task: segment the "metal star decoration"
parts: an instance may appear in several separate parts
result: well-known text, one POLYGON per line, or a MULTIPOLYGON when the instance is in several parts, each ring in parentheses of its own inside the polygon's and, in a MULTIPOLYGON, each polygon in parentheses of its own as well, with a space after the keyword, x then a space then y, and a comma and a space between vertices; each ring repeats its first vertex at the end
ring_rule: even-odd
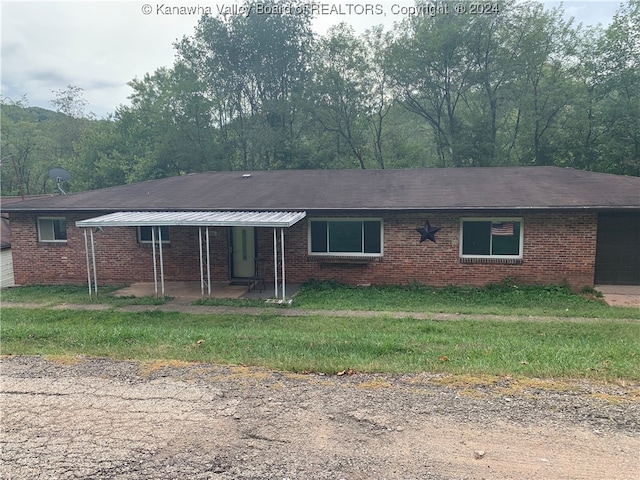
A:
POLYGON ((427 239, 435 243, 436 242, 435 237, 435 233, 439 231, 442 228, 437 228, 431 227, 429 221, 427 220, 424 227, 416 228, 416 231, 421 234, 420 244, 427 239))

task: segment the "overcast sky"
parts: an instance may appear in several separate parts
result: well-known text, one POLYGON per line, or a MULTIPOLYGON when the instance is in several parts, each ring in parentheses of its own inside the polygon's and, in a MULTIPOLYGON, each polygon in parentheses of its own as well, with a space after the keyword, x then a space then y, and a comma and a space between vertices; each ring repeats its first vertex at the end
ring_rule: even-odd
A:
MULTIPOLYGON (((114 111, 118 105, 129 103, 127 97, 132 92, 126 83, 135 78, 140 78, 162 66, 172 66, 174 57, 173 42, 192 33, 199 18, 198 14, 168 15, 162 7, 191 7, 198 13, 207 8, 216 13, 222 8, 232 8, 240 3, 235 0, 218 0, 197 2, 172 0, 162 1, 149 0, 135 1, 1 1, 1 59, 2 96, 15 101, 26 95, 29 105, 52 109, 51 101, 56 95, 52 92, 72 85, 82 88, 88 104, 87 109, 101 118, 114 111)), ((383 23, 390 26, 404 18, 398 11, 398 6, 405 7, 413 5, 414 0, 374 0, 370 3, 348 0, 315 0, 331 7, 350 4, 354 10, 360 9, 360 13, 372 4, 381 6, 371 15, 320 15, 313 26, 321 34, 332 24, 346 21, 360 31, 372 25, 383 23)), ((565 11, 579 22, 590 25, 602 24, 606 26, 621 3, 616 0, 564 1, 565 11)), ((550 6, 557 6, 561 2, 544 2, 550 6)))

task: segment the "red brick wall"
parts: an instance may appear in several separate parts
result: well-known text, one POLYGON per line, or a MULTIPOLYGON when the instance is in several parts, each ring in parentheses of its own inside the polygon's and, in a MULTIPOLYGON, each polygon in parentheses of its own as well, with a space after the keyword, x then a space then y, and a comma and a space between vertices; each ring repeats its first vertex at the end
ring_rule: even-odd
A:
MULTIPOLYGON (((524 218, 524 246, 522 263, 518 265, 492 264, 462 264, 459 259, 460 215, 453 213, 384 215, 384 256, 369 263, 359 264, 327 263, 308 255, 306 219, 285 231, 286 275, 289 282, 302 282, 310 278, 356 284, 394 284, 415 282, 437 286, 452 284, 467 285, 483 285, 509 278, 516 282, 546 284, 567 281, 575 288, 593 284, 595 261, 597 218, 596 213, 529 213, 518 215, 496 212, 489 216, 520 217, 524 218), (436 235, 437 244, 427 241, 421 244, 415 228, 422 225, 427 217, 433 226, 442 228, 436 235)), ((67 215, 67 244, 38 243, 36 215, 11 214, 12 244, 16 284, 48 283, 87 283, 83 230, 75 227, 75 222, 87 216, 67 215)), ((108 227, 95 235, 98 284, 113 284, 153 280, 152 250, 150 244, 137 244, 136 229, 132 227, 108 227)), ((200 277, 198 240, 198 229, 189 227, 171 227, 171 243, 163 248, 165 276, 168 281, 198 281, 200 277)), ((228 228, 210 228, 210 248, 212 281, 225 281, 229 279, 228 256, 228 228)), ((258 257, 263 259, 268 279, 273 276, 273 229, 258 228, 258 257)))
MULTIPOLYGON (((308 256, 307 237, 307 222, 303 221, 286 231, 285 235, 287 279, 293 282, 301 282, 310 278, 356 284, 397 284, 411 282, 440 286, 452 284, 481 286, 490 283, 498 283, 507 277, 518 283, 539 284, 554 284, 568 281, 571 286, 577 289, 593 284, 595 261, 597 218, 596 213, 534 213, 514 216, 524 219, 523 259, 521 264, 471 264, 461 263, 459 257, 460 225, 461 215, 453 213, 437 214, 401 214, 384 216, 384 253, 382 259, 362 264, 324 263, 321 258, 308 256), (428 241, 419 244, 420 235, 414 229, 423 225, 427 217, 433 226, 442 228, 436 235, 436 243, 428 241)), ((514 217, 513 213, 497 212, 490 215, 474 214, 467 217, 514 217)))
MULTIPOLYGON (((12 249, 16 284, 87 283, 84 230, 75 226, 75 221, 89 218, 85 216, 67 215, 67 243, 38 242, 37 215, 11 214, 12 236, 12 249)), ((136 281, 153 281, 153 254, 151 245, 137 243, 137 232, 135 227, 108 227, 94 234, 98 284, 118 284, 136 281)), ((199 281, 200 275, 198 237, 198 228, 170 227, 170 244, 163 244, 164 275, 167 281, 199 281)), ((224 281, 228 280, 227 228, 210 228, 210 256, 212 281, 224 281)), ((156 253, 156 268, 160 275, 159 249, 156 253)), ((88 234, 88 243, 91 250, 91 242, 88 234)))

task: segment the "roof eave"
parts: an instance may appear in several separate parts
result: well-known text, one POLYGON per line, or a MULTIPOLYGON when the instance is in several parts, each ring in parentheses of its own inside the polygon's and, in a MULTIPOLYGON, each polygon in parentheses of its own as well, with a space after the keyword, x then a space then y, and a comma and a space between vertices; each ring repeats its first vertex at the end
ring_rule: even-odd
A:
POLYGON ((503 206, 497 205, 483 206, 370 206, 348 207, 323 206, 279 208, 198 208, 161 208, 157 207, 149 208, 142 207, 134 208, 101 207, 97 208, 89 208, 85 207, 79 208, 44 207, 10 208, 3 208, 2 213, 57 213, 61 212, 76 213, 98 213, 119 211, 123 212, 146 211, 150 212, 171 211, 179 212, 194 211, 200 211, 204 212, 215 211, 287 211, 295 210, 300 211, 422 211, 447 211, 458 210, 469 211, 492 210, 512 210, 516 211, 529 210, 552 210, 556 211, 569 210, 640 210, 640 205, 554 205, 550 206, 536 205, 503 206))

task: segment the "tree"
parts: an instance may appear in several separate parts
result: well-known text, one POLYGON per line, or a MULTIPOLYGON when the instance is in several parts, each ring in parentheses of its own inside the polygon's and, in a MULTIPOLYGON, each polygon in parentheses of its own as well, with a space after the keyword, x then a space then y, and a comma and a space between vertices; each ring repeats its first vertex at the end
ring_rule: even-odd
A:
POLYGON ((572 25, 572 20, 565 21, 561 9, 544 10, 542 4, 528 3, 521 5, 513 11, 514 19, 519 34, 511 38, 517 40, 517 48, 512 49, 518 60, 515 66, 519 75, 512 92, 518 100, 515 114, 516 120, 512 129, 513 135, 512 147, 520 146, 515 151, 521 164, 552 165, 557 147, 554 143, 554 131, 562 112, 571 102, 571 71, 580 62, 576 55, 578 35, 572 25))
POLYGON ((468 148, 468 130, 465 124, 466 119, 459 113, 459 107, 463 105, 472 85, 472 68, 465 55, 469 48, 468 44, 470 24, 465 16, 457 15, 442 15, 434 18, 428 17, 415 17, 404 21, 396 28, 396 37, 390 48, 390 71, 396 88, 401 92, 400 101, 405 108, 425 120, 432 130, 440 165, 464 166, 474 154, 468 148))
POLYGON ((56 97, 51 102, 58 112, 62 113, 72 118, 95 118, 94 113, 85 114, 85 109, 88 104, 87 100, 84 98, 83 89, 77 86, 72 85, 68 85, 66 89, 52 90, 56 97))
POLYGON ((9 116, 14 107, 23 108, 27 106, 25 97, 21 101, 13 102, 8 99, 3 99, 2 108, 2 157, 1 161, 2 171, 2 191, 4 195, 18 194, 23 196, 30 193, 30 177, 34 153, 36 147, 35 140, 35 129, 22 120, 16 121, 9 116))
POLYGON ((356 37, 353 29, 342 22, 329 30, 328 34, 317 43, 312 67, 313 77, 311 86, 308 90, 310 95, 310 112, 322 127, 324 131, 336 136, 337 142, 344 141, 348 151, 354 158, 360 168, 365 169, 365 156, 367 123, 369 94, 365 80, 365 72, 367 61, 364 43, 356 37))
POLYGON ((522 30, 515 20, 512 11, 516 6, 512 0, 500 4, 500 13, 492 15, 481 15, 470 18, 468 61, 472 68, 471 78, 472 86, 469 93, 465 98, 471 131, 470 139, 476 154, 473 158, 473 165, 486 166, 510 163, 505 152, 508 141, 506 133, 511 122, 510 110, 513 106, 510 91, 518 77, 518 70, 517 66, 519 50, 522 42, 522 30))
POLYGON ((616 13, 613 20, 601 38, 597 51, 599 61, 597 65, 598 90, 601 94, 600 105, 603 125, 606 129, 606 135, 601 136, 598 148, 600 163, 599 168, 605 171, 635 175, 640 175, 640 0, 629 0, 616 13))
MULTIPOLYGON (((296 124, 307 70, 307 59, 311 41, 310 19, 309 15, 284 13, 276 15, 254 15, 225 18, 202 17, 193 36, 185 38, 176 45, 180 61, 186 65, 206 87, 206 95, 211 101, 225 150, 240 154, 231 158, 231 168, 287 168, 295 165, 300 134, 296 124)), ((276 10, 291 5, 281 1, 273 0, 264 4, 276 10)), ((246 2, 247 7, 256 5, 246 2)))
POLYGON ((366 31, 364 35, 364 43, 366 51, 368 68, 365 72, 365 79, 369 96, 369 122, 374 154, 377 163, 380 168, 385 169, 383 142, 387 122, 386 120, 399 94, 392 86, 389 71, 389 63, 386 55, 391 39, 391 34, 385 34, 382 27, 378 26, 366 31))
POLYGON ((1 187, 2 195, 25 195, 46 193, 47 189, 48 172, 51 168, 60 166, 60 160, 56 155, 56 147, 65 140, 60 136, 59 125, 65 121, 67 116, 36 107, 29 107, 27 98, 23 97, 20 101, 3 98, 1 103, 2 127, 0 134, 2 168, 1 187))
POLYGON ((205 87, 197 78, 194 73, 181 62, 177 62, 172 69, 160 68, 152 75, 145 75, 143 80, 134 80, 130 84, 134 91, 130 98, 132 102, 131 108, 121 108, 117 114, 122 121, 126 138, 140 159, 145 159, 132 168, 132 178, 140 179, 217 169, 221 167, 211 114, 212 105, 205 93, 205 87))

